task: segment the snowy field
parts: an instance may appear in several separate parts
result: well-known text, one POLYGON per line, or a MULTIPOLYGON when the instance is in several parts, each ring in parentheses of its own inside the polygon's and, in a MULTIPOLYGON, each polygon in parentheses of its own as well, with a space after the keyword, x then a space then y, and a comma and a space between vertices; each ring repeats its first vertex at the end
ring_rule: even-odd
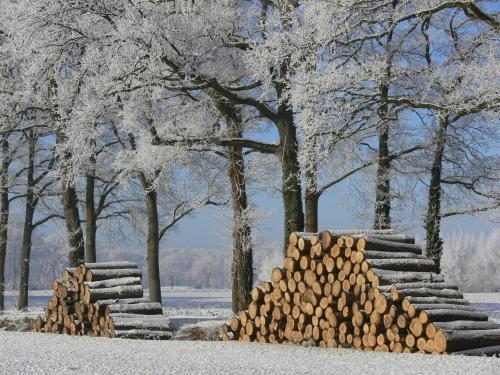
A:
POLYGON ((420 374, 468 374, 500 374, 500 358, 476 358, 457 356, 442 357, 416 354, 362 353, 348 350, 309 348, 286 345, 265 345, 252 343, 226 342, 154 341, 124 340, 114 340, 111 344, 109 339, 45 335, 28 333, 0 332, 0 374, 173 374, 177 375, 190 374, 285 374, 289 375, 320 374, 381 374, 385 375, 420 374))
MULTIPOLYGON (((0 327, 0 374, 74 374, 80 373, 101 374, 205 374, 209 372, 216 374, 336 374, 436 374, 500 374, 500 358, 443 357, 382 353, 363 353, 347 350, 306 348, 289 345, 264 345, 233 342, 229 343, 196 341, 167 341, 115 340, 111 343, 108 339, 46 335, 16 332, 4 332, 0 327), (78 347, 78 355, 73 355, 78 347)), ((210 318, 215 320, 196 323, 197 327, 216 327, 231 316, 230 303, 230 290, 197 290, 176 288, 163 290, 165 313, 171 318, 202 320, 210 318)), ((465 298, 500 324, 500 294, 466 294, 465 298)), ((40 311, 50 295, 50 291, 33 293, 31 297, 44 302, 27 313, 9 312, 3 316, 22 322, 26 317, 32 317, 40 311)), ((175 338, 183 340, 182 328, 175 338)))

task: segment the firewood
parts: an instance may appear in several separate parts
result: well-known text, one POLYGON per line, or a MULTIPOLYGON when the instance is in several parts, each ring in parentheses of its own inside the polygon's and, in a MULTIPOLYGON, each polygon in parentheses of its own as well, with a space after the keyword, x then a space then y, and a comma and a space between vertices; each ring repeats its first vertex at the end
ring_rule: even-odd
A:
MULTIPOLYGON (((252 290, 253 298, 248 310, 243 312, 220 331, 221 339, 227 340, 231 335, 243 341, 254 341, 275 343, 285 342, 326 347, 350 347, 361 350, 432 353, 439 353, 435 343, 441 320, 468 319, 485 319, 463 297, 455 284, 445 283, 442 275, 433 273, 434 263, 422 256, 420 247, 413 245, 414 239, 399 237, 392 231, 383 234, 387 239, 375 238, 367 242, 362 236, 335 236, 328 232, 320 235, 296 233, 294 243, 290 243, 284 269, 274 269, 269 290, 262 289, 264 293, 252 290), (291 257, 295 249, 300 249, 299 256, 291 257), (374 248, 365 247, 369 242, 374 248)), ((475 328, 470 322, 461 327, 475 328)), ((472 323, 485 323, 481 320, 472 323)))

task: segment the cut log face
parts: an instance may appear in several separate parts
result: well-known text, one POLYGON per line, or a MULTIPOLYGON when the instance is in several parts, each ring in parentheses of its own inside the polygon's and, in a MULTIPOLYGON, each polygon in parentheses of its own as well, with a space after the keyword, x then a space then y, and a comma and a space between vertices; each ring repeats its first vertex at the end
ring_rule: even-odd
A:
POLYGON ((285 262, 286 272, 279 268, 273 270, 272 279, 268 289, 254 290, 249 310, 242 313, 220 329, 221 339, 278 343, 286 342, 324 347, 339 347, 370 351, 416 352, 438 354, 457 352, 473 355, 479 353, 494 354, 500 347, 500 336, 486 332, 496 328, 496 324, 487 321, 487 316, 478 312, 464 299, 456 284, 445 282, 443 276, 434 272, 436 268, 433 261, 424 257, 420 248, 410 236, 400 236, 392 230, 387 232, 366 234, 329 231, 319 235, 298 233, 293 236, 293 247, 302 249, 294 258, 289 255, 285 262))
MULTIPOLYGON (((150 303, 148 298, 144 298, 141 282, 141 273, 136 264, 131 262, 107 262, 105 263, 93 263, 63 270, 63 281, 56 280, 53 284, 54 295, 49 301, 44 311, 44 315, 36 318, 34 331, 39 332, 63 334, 144 339, 168 339, 172 337, 168 320, 162 314, 161 304, 150 303)), ((228 330, 222 332, 228 336, 228 330)))

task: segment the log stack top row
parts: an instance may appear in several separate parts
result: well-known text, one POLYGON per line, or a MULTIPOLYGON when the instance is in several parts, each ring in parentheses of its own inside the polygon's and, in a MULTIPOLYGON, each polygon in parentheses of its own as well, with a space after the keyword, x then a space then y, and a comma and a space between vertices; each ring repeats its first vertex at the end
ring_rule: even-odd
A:
POLYGON ((168 320, 162 313, 162 307, 160 303, 152 303, 144 295, 142 284, 142 274, 136 263, 124 261, 116 262, 89 263, 73 268, 64 269, 61 280, 55 280, 52 285, 54 293, 44 311, 44 315, 37 318, 34 331, 38 332, 109 337, 152 339, 169 339, 172 335, 168 320))
POLYGON ((393 230, 347 230, 316 233, 292 233, 283 267, 273 269, 270 282, 265 282, 251 291, 252 301, 248 309, 232 319, 230 323, 221 327, 220 334, 222 340, 234 339, 272 343, 288 342, 325 347, 338 347, 369 351, 414 352, 438 354, 452 353, 472 355, 495 355, 500 353, 500 330, 496 324, 488 320, 488 316, 476 310, 464 298, 457 285, 445 281, 442 274, 438 274, 435 263, 424 256, 422 250, 411 236, 397 233, 393 230))

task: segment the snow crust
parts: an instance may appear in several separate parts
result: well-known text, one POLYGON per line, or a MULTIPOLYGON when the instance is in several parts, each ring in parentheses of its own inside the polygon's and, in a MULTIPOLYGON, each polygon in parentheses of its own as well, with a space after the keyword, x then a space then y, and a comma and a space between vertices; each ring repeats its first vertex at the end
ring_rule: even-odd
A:
POLYGON ((485 303, 500 304, 500 293, 463 293, 464 295, 464 299, 465 299, 472 303, 485 303))
POLYGON ((172 374, 179 375, 204 374, 285 374, 289 375, 320 374, 396 374, 453 374, 500 374, 500 358, 479 358, 456 356, 438 356, 410 354, 372 353, 335 349, 308 348, 289 345, 278 345, 232 342, 170 341, 150 341, 77 337, 43 334, 8 332, 0 332, 0 374, 127 374, 172 374))

